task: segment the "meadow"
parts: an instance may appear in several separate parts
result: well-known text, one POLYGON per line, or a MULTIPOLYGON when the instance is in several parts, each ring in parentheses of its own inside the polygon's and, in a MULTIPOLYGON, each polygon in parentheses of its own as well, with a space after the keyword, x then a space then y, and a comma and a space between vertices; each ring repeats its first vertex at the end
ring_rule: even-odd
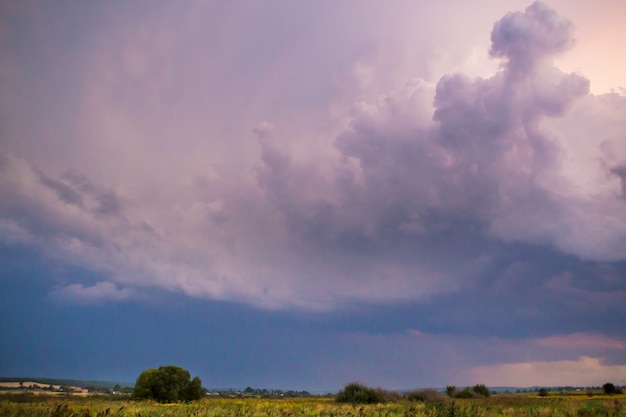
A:
POLYGON ((169 404, 121 399, 109 396, 78 397, 74 396, 41 396, 21 394, 0 396, 0 416, 7 417, 146 417, 181 417, 186 416, 209 417, 465 417, 517 416, 610 417, 625 416, 626 394, 614 395, 564 395, 554 394, 547 397, 540 397, 535 394, 499 394, 488 398, 458 399, 441 398, 426 402, 398 401, 368 405, 338 404, 331 398, 270 399, 254 398, 207 398, 189 403, 169 404))

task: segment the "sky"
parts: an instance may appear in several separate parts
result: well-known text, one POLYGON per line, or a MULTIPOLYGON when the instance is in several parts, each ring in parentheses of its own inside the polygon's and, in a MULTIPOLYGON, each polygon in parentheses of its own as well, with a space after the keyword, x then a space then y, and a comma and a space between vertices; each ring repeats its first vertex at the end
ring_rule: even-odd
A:
POLYGON ((246 387, 333 391, 352 381, 393 389, 472 385, 505 386, 626 385, 626 50, 618 40, 626 39, 626 3, 621 0, 548 0, 541 2, 488 0, 300 1, 58 1, 0 2, 0 375, 134 381, 142 370, 169 364, 185 367, 207 387, 246 387))

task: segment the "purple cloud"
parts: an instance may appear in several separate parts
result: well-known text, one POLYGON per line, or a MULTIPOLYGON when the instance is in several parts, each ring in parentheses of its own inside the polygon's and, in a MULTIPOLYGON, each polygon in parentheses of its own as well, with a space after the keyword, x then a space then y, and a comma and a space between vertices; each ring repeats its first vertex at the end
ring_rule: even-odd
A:
POLYGON ((528 6, 524 12, 510 12, 495 24, 491 33, 491 41, 490 56, 506 59, 507 72, 511 76, 519 76, 526 75, 536 69, 544 59, 552 59, 558 54, 571 48, 574 44, 572 22, 558 15, 556 11, 540 1, 535 1, 532 5, 528 6))
MULTIPOLYGON (((497 0, 381 3, 349 0, 342 2, 242 4, 238 2, 102 4, 80 3, 59 7, 42 3, 1 4, 0 20, 0 308, 5 316, 1 356, 25 369, 66 368, 50 359, 30 360, 50 345, 74 364, 104 351, 93 323, 123 340, 119 353, 107 351, 122 370, 180 356, 231 383, 289 384, 305 374, 311 385, 338 387, 353 378, 390 387, 407 388, 415 383, 444 384, 495 383, 522 369, 531 369, 519 383, 544 378, 543 367, 561 378, 569 366, 573 381, 589 372, 599 379, 623 372, 626 307, 626 98, 618 93, 596 94, 592 59, 579 60, 581 71, 566 71, 562 55, 574 46, 574 25, 545 3, 536 2, 521 11, 506 13, 511 5, 497 0), (90 346, 66 345, 75 329, 90 346), (174 329, 187 343, 167 344, 174 329), (36 339, 22 350, 20 332, 36 339), (31 321, 30 307, 46 320, 31 321), (147 358, 144 345, 155 347, 147 358)), ((552 0, 596 41, 595 16, 621 15, 615 2, 601 1, 592 6, 552 0), (594 20, 581 15, 593 9, 594 20)))
MULTIPOLYGON (((79 167, 43 168, 23 157, 5 152, 2 165, 2 216, 24 236, 29 236, 48 257, 100 271, 119 286, 155 287, 201 297, 241 301, 268 308, 332 309, 356 300, 380 302, 415 299, 452 291, 479 273, 467 265, 478 265, 499 242, 544 245, 592 261, 617 261, 626 258, 626 242, 620 165, 626 155, 621 147, 606 162, 581 162, 582 150, 571 146, 568 134, 560 134, 558 123, 577 125, 575 114, 581 106, 590 110, 587 117, 600 119, 609 111, 623 116, 623 96, 599 107, 584 77, 559 71, 550 60, 572 46, 572 24, 538 1, 524 11, 507 14, 493 26, 490 54, 506 64, 490 78, 471 78, 462 74, 446 75, 435 85, 417 77, 375 99, 358 100, 342 118, 343 124, 311 138, 300 120, 291 121, 275 113, 280 122, 251 124, 242 131, 227 120, 233 109, 227 102, 221 134, 230 134, 225 141, 196 113, 185 114, 187 98, 194 107, 215 108, 181 79, 178 90, 171 83, 177 69, 190 76, 210 62, 199 56, 192 66, 152 66, 153 60, 185 53, 169 44, 178 40, 166 27, 159 29, 155 49, 140 47, 148 39, 131 26, 124 26, 132 38, 125 53, 105 45, 102 65, 88 72, 83 100, 92 125, 79 117, 76 128, 86 136, 74 160, 79 167), (582 180, 573 160, 585 165, 587 180, 604 191, 599 196, 580 192, 576 186, 582 180), (173 94, 165 107, 152 94, 173 94), (450 263, 446 247, 460 247, 450 263), (489 242, 486 246, 467 246, 468 241, 489 242), (107 161, 90 167, 85 161, 107 161), (120 87, 118 96, 111 96, 111 89, 120 87), (134 107, 133 96, 142 104, 134 107)), ((616 141, 624 132, 619 117, 602 128, 613 130, 616 141)), ((262 111, 243 111, 240 125, 250 121, 262 111)), ((211 81, 206 91, 220 88, 211 81)))

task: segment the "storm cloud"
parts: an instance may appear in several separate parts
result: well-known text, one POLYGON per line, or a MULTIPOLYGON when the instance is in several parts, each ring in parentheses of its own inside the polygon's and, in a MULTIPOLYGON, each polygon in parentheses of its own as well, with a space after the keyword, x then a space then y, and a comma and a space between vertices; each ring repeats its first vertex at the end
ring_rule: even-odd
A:
MULTIPOLYGON (((433 80, 434 66, 406 66, 389 78, 387 57, 402 63, 402 54, 368 42, 347 58, 339 43, 329 50, 335 61, 315 63, 301 50, 326 36, 306 26, 311 37, 284 37, 279 30, 292 31, 307 11, 294 12, 293 28, 253 5, 250 31, 262 37, 233 37, 233 51, 211 44, 200 50, 205 10, 165 7, 176 20, 162 23, 157 13, 146 16, 142 27, 125 18, 112 38, 93 36, 72 47, 87 57, 73 66, 80 79, 62 98, 68 110, 50 109, 31 127, 19 88, 23 81, 10 68, 21 65, 35 71, 8 35, 3 40, 13 53, 3 53, 3 139, 0 148, 0 238, 5 250, 32 250, 35 261, 61 267, 45 281, 48 301, 82 308, 91 304, 158 303, 161 297, 176 296, 241 305, 264 312, 297 312, 301 314, 338 314, 350 329, 345 336, 332 336, 342 355, 351 343, 380 346, 383 353, 401 345, 410 358, 414 343, 434 355, 445 345, 463 338, 477 352, 484 348, 480 337, 491 338, 509 350, 495 367, 474 358, 475 367, 462 365, 467 384, 477 377, 494 381, 522 365, 509 340, 528 337, 527 351, 543 353, 521 356, 535 367, 554 359, 555 375, 572 362, 610 376, 599 357, 623 364, 625 332, 613 321, 626 319, 626 98, 618 93, 594 94, 585 75, 560 71, 555 60, 575 46, 574 24, 545 3, 535 2, 522 11, 508 12, 492 26, 488 55, 497 70, 485 76, 455 70, 433 80), (552 354, 569 333, 591 335, 600 341, 557 358, 552 354), (264 41, 278 46, 267 56, 256 50, 264 41), (327 71, 338 66, 332 77, 315 79, 313 74, 327 71), (254 77, 243 71, 251 62, 256 64, 254 77), (99 54, 85 52, 85 45, 94 45, 99 54), (275 22, 278 32, 267 30, 275 22)), ((398 362, 398 376, 384 380, 400 386, 407 378, 398 362)), ((381 369, 360 369, 365 380, 381 374, 381 369)), ((211 22, 213 34, 230 33, 220 22, 211 22)), ((54 66, 50 74, 63 85, 67 76, 54 66)), ((47 86, 36 73, 33 78, 44 84, 41 103, 47 103, 47 86)), ((237 12, 226 6, 219 12, 231 17, 237 12)))

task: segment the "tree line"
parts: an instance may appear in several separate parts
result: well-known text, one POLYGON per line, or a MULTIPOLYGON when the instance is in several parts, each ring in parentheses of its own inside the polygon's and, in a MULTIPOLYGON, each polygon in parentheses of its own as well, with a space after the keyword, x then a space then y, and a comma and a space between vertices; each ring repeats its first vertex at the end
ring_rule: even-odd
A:
MULTIPOLYGON (((142 372, 137 379, 132 394, 132 399, 147 399, 165 403, 180 402, 187 402, 200 399, 206 395, 207 391, 198 377, 191 378, 189 371, 177 366, 169 365, 148 369, 142 372)), ((340 403, 373 404, 401 400, 428 402, 435 401, 441 398, 440 393, 432 389, 415 390, 405 393, 369 387, 357 382, 351 382, 345 386, 337 393, 335 400, 340 403)), ((483 384, 477 384, 471 387, 460 389, 453 385, 448 385, 445 390, 445 394, 451 398, 486 398, 491 396, 492 392, 483 384)), ((605 383, 602 387, 604 394, 619 394, 623 391, 612 383, 605 383)), ((258 390, 248 387, 239 394, 253 396, 261 396, 270 393, 266 390, 258 390)), ((547 388, 538 389, 538 396, 549 396, 547 388)), ((310 396, 307 391, 299 393, 303 396, 310 396)))

